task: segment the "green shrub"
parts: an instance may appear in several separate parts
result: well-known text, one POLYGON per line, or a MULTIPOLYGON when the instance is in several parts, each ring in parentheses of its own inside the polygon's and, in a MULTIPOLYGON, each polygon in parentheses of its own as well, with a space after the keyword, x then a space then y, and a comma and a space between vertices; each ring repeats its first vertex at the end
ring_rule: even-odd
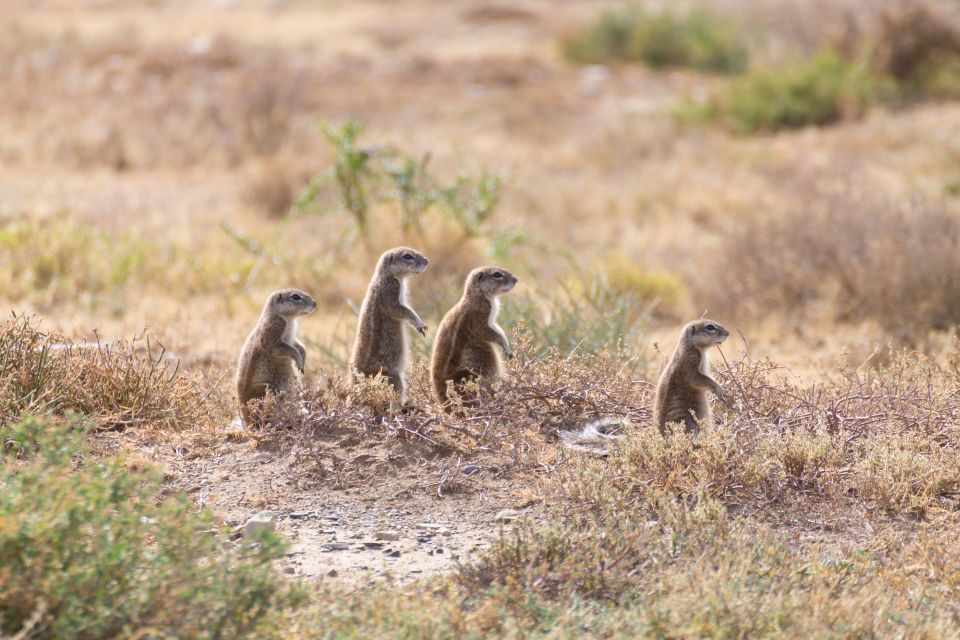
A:
POLYGON ((418 159, 391 145, 363 146, 359 139, 364 130, 363 124, 353 121, 348 121, 338 128, 326 123, 320 123, 319 128, 335 155, 335 163, 308 184, 290 211, 295 215, 311 211, 324 214, 341 210, 348 212, 359 234, 367 239, 370 222, 379 209, 384 209, 399 222, 404 235, 415 235, 421 242, 426 221, 431 215, 442 217, 454 224, 464 237, 473 237, 484 234, 484 225, 493 214, 500 200, 502 185, 500 178, 485 171, 474 174, 461 171, 453 180, 445 181, 428 170, 429 156, 418 159))
POLYGON ((689 109, 685 115, 694 119, 722 122, 734 131, 745 134, 833 123, 845 117, 861 115, 872 102, 877 100, 884 83, 879 77, 872 74, 862 65, 848 61, 836 53, 827 51, 808 61, 796 61, 782 68, 756 70, 733 81, 724 89, 713 95, 703 107, 689 109))
POLYGON ((747 48, 736 28, 728 22, 706 12, 696 11, 684 16, 664 12, 653 14, 630 9, 604 14, 584 32, 566 41, 563 46, 564 55, 578 63, 593 64, 619 60, 643 62, 654 68, 671 67, 686 67, 709 72, 733 73, 741 71, 746 67, 748 59, 747 48))
POLYGON ((14 635, 25 625, 33 624, 30 638, 184 637, 199 638, 256 637, 271 608, 289 606, 300 600, 300 591, 284 583, 270 564, 282 551, 278 538, 267 536, 233 551, 223 549, 223 539, 209 511, 198 512, 184 495, 162 498, 163 482, 155 470, 129 471, 119 459, 94 460, 87 457, 81 445, 82 433, 72 424, 29 419, 0 427, 0 619, 0 632, 14 635))

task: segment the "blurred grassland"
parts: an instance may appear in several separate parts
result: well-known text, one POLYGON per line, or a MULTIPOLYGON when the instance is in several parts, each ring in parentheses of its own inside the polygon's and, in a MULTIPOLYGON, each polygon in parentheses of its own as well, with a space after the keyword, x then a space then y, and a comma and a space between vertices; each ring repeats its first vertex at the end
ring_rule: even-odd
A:
POLYGON ((262 5, 252 0, 225 7, 158 2, 14 7, 0 37, 0 301, 15 312, 0 330, 0 633, 27 637, 542 638, 954 637, 960 603, 957 528, 960 277, 960 127, 958 17, 949 3, 742 1, 661 8, 645 3, 399 2, 385 25, 380 3, 262 5), (436 466, 480 452, 548 507, 545 519, 522 524, 476 561, 412 586, 302 584, 279 573, 283 544, 270 537, 254 547, 234 544, 217 516, 171 490, 170 478, 148 461, 167 451, 202 458, 261 444, 289 452, 290 473, 323 487, 345 487, 359 472, 322 445, 341 432, 360 434, 371 449, 401 446, 439 492, 465 489, 436 466), (500 263, 521 278, 499 315, 518 353, 497 396, 447 414, 428 397, 428 340, 413 339, 410 384, 418 411, 394 413, 382 382, 350 386, 343 379, 358 307, 379 251, 400 244, 414 245, 432 259, 430 269, 411 283, 411 302, 432 328, 461 293, 465 274, 480 263, 500 263), (270 289, 299 286, 317 296, 321 309, 299 326, 310 351, 302 406, 268 400, 262 408, 272 430, 235 429, 231 377, 236 353, 270 289), (706 311, 746 338, 730 341, 713 365, 730 403, 715 403, 718 427, 694 442, 678 432, 662 439, 649 423, 654 380, 681 323, 706 311), (558 433, 613 414, 633 422, 619 446, 602 461, 562 449, 558 433), (106 433, 134 450, 104 447, 106 433))

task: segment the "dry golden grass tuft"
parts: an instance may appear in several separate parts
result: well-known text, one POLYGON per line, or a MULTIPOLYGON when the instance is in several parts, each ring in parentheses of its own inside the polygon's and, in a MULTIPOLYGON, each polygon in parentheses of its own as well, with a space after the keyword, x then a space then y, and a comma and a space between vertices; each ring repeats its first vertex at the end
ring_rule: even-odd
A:
POLYGON ((205 393, 196 381, 179 370, 179 364, 166 357, 165 349, 144 334, 130 341, 113 344, 89 343, 74 343, 60 336, 43 332, 34 320, 25 316, 15 316, 0 325, 0 406, 4 422, 26 414, 39 415, 73 413, 92 418, 99 429, 149 428, 158 430, 193 428, 208 421, 205 393))

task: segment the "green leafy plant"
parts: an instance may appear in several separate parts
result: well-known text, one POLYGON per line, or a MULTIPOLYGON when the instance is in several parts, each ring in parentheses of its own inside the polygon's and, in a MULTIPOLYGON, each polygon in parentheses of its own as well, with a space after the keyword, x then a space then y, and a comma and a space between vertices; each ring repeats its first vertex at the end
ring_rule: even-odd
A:
POLYGON ((681 116, 689 119, 721 122, 735 132, 746 134, 833 123, 845 117, 857 116, 880 97, 883 82, 863 64, 850 62, 835 52, 827 51, 809 60, 795 61, 783 68, 755 70, 735 80, 712 96, 705 105, 694 107, 687 105, 681 108, 681 116))
POLYGON ((212 638, 255 637, 275 607, 293 606, 303 595, 280 578, 270 563, 283 554, 279 540, 270 535, 228 551, 223 548, 224 533, 209 511, 196 511, 186 496, 163 497, 163 480, 155 470, 129 470, 120 458, 90 459, 82 446, 83 430, 75 423, 29 418, 0 426, 0 580, 0 632, 14 635, 26 626, 30 637, 90 639, 123 636, 212 638))
POLYGON ((311 181, 294 206, 292 212, 296 215, 311 211, 327 215, 338 206, 349 212, 360 235, 365 238, 368 234, 371 217, 378 211, 397 217, 404 233, 422 236, 425 219, 435 212, 452 221, 466 238, 483 234, 485 224, 492 216, 499 201, 502 185, 501 178, 482 171, 476 175, 463 171, 450 181, 444 181, 429 171, 429 154, 419 160, 392 146, 361 146, 358 141, 364 127, 355 121, 348 121, 338 128, 322 122, 319 127, 335 155, 333 165, 311 181))
POLYGON ((698 10, 682 16, 669 12, 649 13, 634 9, 607 12, 583 32, 564 42, 563 53, 574 62, 592 64, 614 61, 641 61, 654 68, 671 67, 686 67, 706 72, 737 73, 746 67, 749 55, 748 50, 738 30, 729 22, 711 13, 698 10))

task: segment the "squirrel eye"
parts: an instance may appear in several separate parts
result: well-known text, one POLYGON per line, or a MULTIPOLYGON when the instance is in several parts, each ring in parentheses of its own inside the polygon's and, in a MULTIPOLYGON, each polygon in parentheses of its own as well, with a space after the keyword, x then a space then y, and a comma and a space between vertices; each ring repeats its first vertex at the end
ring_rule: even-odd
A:
POLYGON ((501 279, 503 276, 504 275, 500 272, 495 272, 493 275, 493 277, 497 279, 501 279))
POLYGON ((710 324, 705 327, 705 329, 709 332, 713 332, 717 329, 716 328, 714 325, 710 324))
POLYGON ((292 294, 291 297, 291 299, 297 301, 301 300, 301 296, 298 294, 292 294))
POLYGON ((414 258, 413 254, 409 253, 402 254, 404 255, 402 257, 406 260, 411 260, 414 258))

